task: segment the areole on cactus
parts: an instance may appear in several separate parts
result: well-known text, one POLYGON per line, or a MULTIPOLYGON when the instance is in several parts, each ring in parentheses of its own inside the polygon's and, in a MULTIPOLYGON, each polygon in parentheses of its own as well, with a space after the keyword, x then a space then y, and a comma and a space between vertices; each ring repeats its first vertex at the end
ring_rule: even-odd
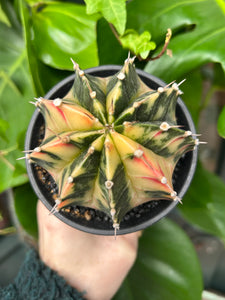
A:
POLYGON ((40 110, 45 120, 45 136, 41 144, 25 156, 31 163, 35 163, 46 169, 54 179, 58 187, 58 195, 51 213, 54 213, 72 204, 93 208, 104 212, 111 217, 115 230, 119 229, 119 225, 126 213, 134 207, 152 200, 160 200, 181 201, 173 187, 172 181, 173 171, 178 160, 188 151, 192 151, 199 141, 190 131, 186 131, 176 124, 175 110, 177 99, 181 93, 178 84, 172 83, 165 87, 160 87, 156 90, 151 89, 142 82, 136 72, 133 58, 128 58, 119 72, 112 76, 101 78, 84 73, 74 61, 75 79, 72 88, 64 98, 57 98, 53 100, 38 98, 35 104, 40 110))

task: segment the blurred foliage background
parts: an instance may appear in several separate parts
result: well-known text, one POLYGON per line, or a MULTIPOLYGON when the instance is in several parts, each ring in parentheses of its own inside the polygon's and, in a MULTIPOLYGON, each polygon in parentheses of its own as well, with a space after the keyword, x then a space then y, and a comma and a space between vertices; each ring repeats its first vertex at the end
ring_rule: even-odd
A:
MULTIPOLYGON (((203 134, 202 138, 209 144, 200 148, 199 161, 195 177, 187 194, 183 200, 184 205, 179 207, 179 213, 194 226, 218 237, 225 243, 225 184, 221 178, 224 164, 225 112, 225 2, 221 0, 160 0, 129 0, 42 1, 28 0, 0 0, 1 5, 0 18, 0 192, 13 188, 16 213, 23 228, 31 235, 37 237, 37 226, 35 216, 36 198, 29 185, 24 161, 17 161, 23 149, 26 130, 34 108, 28 103, 35 97, 43 96, 53 85, 72 72, 73 67, 70 58, 76 61, 82 69, 105 64, 122 64, 127 55, 128 51, 137 56, 136 66, 162 79, 166 82, 186 80, 182 85, 183 99, 191 113, 198 131, 203 134), (167 29, 172 28, 172 36, 166 53, 159 60, 150 60, 159 54, 164 46, 167 29)), ((135 265, 114 299, 187 300, 200 300, 203 287, 201 270, 195 250, 186 233, 171 220, 164 219, 145 231, 140 241, 139 254, 135 265)))

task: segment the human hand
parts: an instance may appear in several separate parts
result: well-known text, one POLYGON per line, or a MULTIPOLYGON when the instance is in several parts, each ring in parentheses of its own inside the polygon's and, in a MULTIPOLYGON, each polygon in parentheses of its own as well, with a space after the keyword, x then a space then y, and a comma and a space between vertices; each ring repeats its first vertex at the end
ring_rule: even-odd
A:
POLYGON ((139 232, 118 236, 116 240, 113 236, 100 236, 86 233, 75 229, 65 224, 53 215, 49 216, 49 212, 45 206, 38 200, 37 212, 39 231, 39 254, 44 263, 54 270, 60 275, 72 286, 81 292, 85 291, 85 298, 91 300, 108 300, 112 298, 117 291, 133 264, 135 260, 137 252, 139 232))

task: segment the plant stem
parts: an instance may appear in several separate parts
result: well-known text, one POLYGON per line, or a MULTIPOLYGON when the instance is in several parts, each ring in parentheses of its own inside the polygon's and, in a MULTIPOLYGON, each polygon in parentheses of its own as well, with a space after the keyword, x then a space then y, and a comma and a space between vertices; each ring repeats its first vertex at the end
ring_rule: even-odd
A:
POLYGON ((111 27, 112 32, 121 46, 122 46, 122 44, 120 40, 120 37, 116 29, 112 23, 109 23, 110 29, 111 27))
POLYGON ((167 32, 163 48, 159 54, 155 57, 151 58, 148 58, 147 61, 150 61, 159 59, 165 52, 166 51, 172 36, 172 31, 169 27, 167 30, 167 32))

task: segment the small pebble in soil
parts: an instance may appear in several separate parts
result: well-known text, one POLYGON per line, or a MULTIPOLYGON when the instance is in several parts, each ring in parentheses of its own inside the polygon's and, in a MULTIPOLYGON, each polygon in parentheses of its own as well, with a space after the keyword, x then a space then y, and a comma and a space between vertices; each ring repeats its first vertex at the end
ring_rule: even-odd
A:
POLYGON ((92 217, 91 216, 89 211, 88 210, 84 212, 84 216, 87 221, 90 221, 92 217))

